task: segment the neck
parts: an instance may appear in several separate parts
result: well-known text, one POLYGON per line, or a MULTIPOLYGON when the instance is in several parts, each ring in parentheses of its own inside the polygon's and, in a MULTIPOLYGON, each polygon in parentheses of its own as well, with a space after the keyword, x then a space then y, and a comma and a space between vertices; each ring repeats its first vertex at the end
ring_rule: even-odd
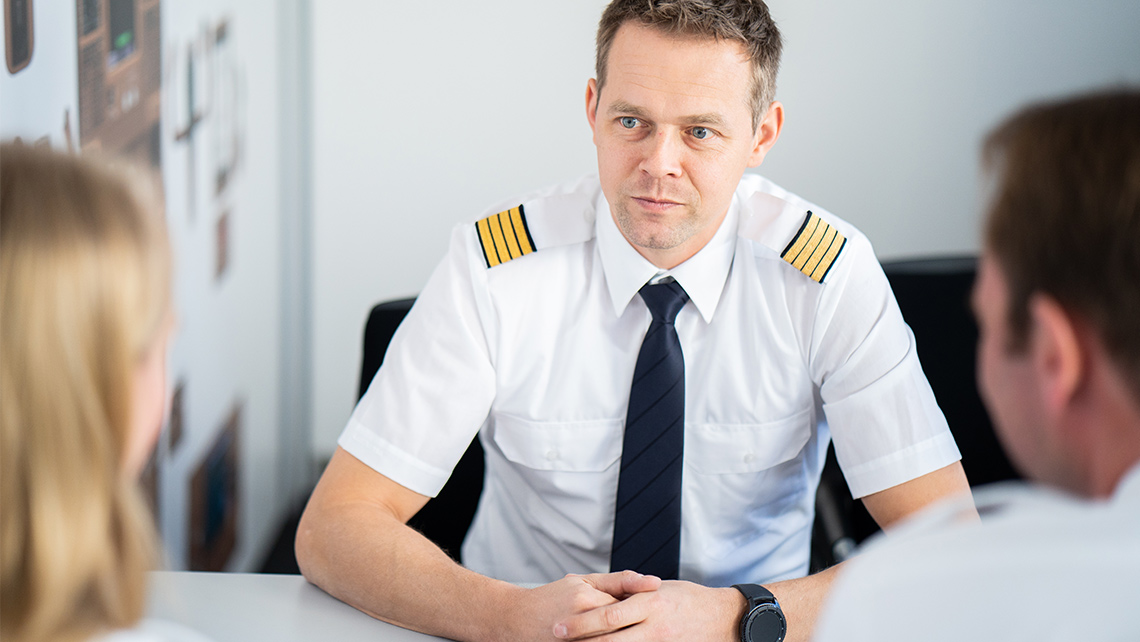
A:
POLYGON ((1073 420, 1071 435, 1074 443, 1073 455, 1080 465, 1075 481, 1080 487, 1074 490, 1091 497, 1108 498, 1114 494, 1121 480, 1140 460, 1140 401, 1113 363, 1101 361, 1100 367, 1093 367, 1091 374, 1093 378, 1086 390, 1086 401, 1073 420))
POLYGON ((677 251, 679 248, 659 249, 644 248, 630 243, 639 254, 656 267, 663 270, 670 270, 685 262, 699 251, 703 246, 697 248, 691 251, 677 251))

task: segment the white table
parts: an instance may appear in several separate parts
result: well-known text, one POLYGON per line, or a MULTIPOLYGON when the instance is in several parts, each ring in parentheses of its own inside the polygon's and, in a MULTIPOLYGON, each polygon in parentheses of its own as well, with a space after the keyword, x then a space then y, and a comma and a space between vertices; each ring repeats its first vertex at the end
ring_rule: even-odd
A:
POLYGON ((336 599, 309 583, 301 575, 173 572, 155 572, 150 574, 150 598, 146 616, 173 621, 196 630, 218 642, 251 642, 263 640, 275 642, 341 641, 398 642, 425 642, 442 639, 417 633, 376 620, 336 599))

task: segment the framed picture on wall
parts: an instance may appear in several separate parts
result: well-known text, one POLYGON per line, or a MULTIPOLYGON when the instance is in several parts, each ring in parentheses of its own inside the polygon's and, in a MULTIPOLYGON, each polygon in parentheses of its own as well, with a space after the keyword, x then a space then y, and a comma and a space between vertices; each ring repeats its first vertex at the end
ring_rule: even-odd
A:
POLYGON ((224 570, 236 546, 239 502, 239 472, 242 407, 240 403, 235 405, 213 443, 206 453, 193 476, 190 484, 191 504, 189 570, 219 572, 224 570))
POLYGON ((157 169, 160 162, 161 114, 161 0, 76 0, 78 27, 77 31, 79 123, 79 139, 83 150, 95 149, 134 160, 157 169))
POLYGON ((150 511, 156 525, 161 524, 159 494, 159 467, 161 459, 161 443, 152 452, 139 477, 139 483, 145 503, 150 511))
POLYGON ((218 220, 216 227, 216 249, 215 280, 220 281, 225 274, 229 266, 230 260, 230 225, 231 212, 227 210, 222 212, 218 220))
POLYGON ((4 0, 5 49, 7 69, 10 74, 15 74, 29 65, 34 48, 33 9, 31 0, 4 0))
POLYGON ((181 442, 184 430, 185 422, 185 402, 184 402, 186 383, 184 379, 180 379, 175 385, 172 395, 168 427, 170 452, 174 453, 181 442))

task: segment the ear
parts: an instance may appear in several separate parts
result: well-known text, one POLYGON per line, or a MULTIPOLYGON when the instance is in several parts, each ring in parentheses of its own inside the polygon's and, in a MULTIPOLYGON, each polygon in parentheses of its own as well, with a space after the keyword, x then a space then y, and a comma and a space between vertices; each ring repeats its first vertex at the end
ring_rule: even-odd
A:
POLYGON ((1029 308, 1032 329, 1031 348, 1034 368, 1041 386, 1041 399, 1050 413, 1055 415, 1065 410, 1078 392, 1084 379, 1087 375, 1084 350, 1081 343, 1078 328, 1072 316, 1053 298, 1042 294, 1037 294, 1030 297, 1029 308))
POLYGON ((768 152, 776 142, 781 132, 784 120, 784 112, 781 102, 773 101, 761 121, 755 134, 754 147, 749 158, 748 167, 755 167, 760 165, 768 152))
POLYGON ((599 95, 596 79, 591 78, 588 82, 586 93, 586 113, 588 122, 593 134, 595 142, 597 137, 596 122, 599 95))

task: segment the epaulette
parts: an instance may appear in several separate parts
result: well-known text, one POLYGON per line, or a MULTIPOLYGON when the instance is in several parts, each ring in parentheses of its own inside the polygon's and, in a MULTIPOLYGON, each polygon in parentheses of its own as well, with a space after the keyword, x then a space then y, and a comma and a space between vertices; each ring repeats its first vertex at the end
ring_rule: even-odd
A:
POLYGON ((491 215, 476 222, 476 228, 486 263, 488 268, 493 267, 531 253, 536 249, 528 227, 523 205, 522 205, 491 215))
POLYGON ((835 261, 844 248, 847 240, 844 235, 818 216, 808 211, 803 223, 796 234, 780 255, 785 261, 817 282, 823 282, 835 261))

